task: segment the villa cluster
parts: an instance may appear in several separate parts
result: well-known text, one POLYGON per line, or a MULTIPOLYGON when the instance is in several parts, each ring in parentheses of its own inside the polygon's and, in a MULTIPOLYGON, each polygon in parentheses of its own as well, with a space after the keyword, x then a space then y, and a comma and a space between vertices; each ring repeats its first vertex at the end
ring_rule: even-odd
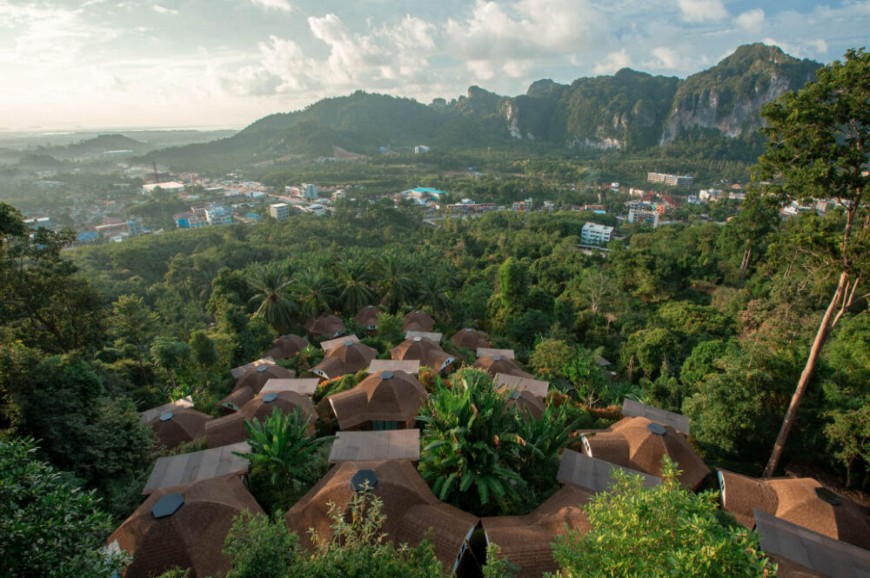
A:
MULTIPOLYGON (((520 567, 518 577, 536 577, 556 569, 550 545, 568 527, 586 532, 591 528, 582 507, 596 493, 610 488, 613 470, 624 469, 643 477, 645 486, 659 485, 664 455, 680 464, 679 482, 688 491, 700 491, 712 473, 691 446, 689 419, 626 399, 622 419, 606 429, 580 432, 583 453, 564 449, 557 478, 562 487, 527 516, 478 517, 438 500, 414 466, 420 458, 420 432, 415 419, 429 394, 418 378, 421 366, 443 374, 456 367, 457 359, 441 347, 442 334, 435 332, 435 319, 416 310, 403 317, 406 340, 390 351, 390 359, 376 359, 377 351, 346 332, 343 320, 331 315, 312 319, 305 325, 309 336, 284 335, 261 358, 232 370, 235 387, 219 404, 224 415, 216 418, 194 410, 190 399, 182 399, 140 414, 167 449, 204 438, 207 450, 159 458, 143 490, 146 500, 108 539, 110 547, 124 549, 134 557, 125 574, 127 578, 154 576, 176 565, 190 569, 196 578, 226 573, 232 562, 220 551, 235 516, 244 510, 263 511, 244 485, 248 465, 245 421, 269 417, 276 408, 284 413, 296 411, 312 419, 335 419, 339 429, 328 459, 333 468, 285 514, 285 522, 307 548, 313 548, 312 534, 325 541, 333 535, 327 503, 346 508, 357 491, 372 491, 384 502, 385 532, 396 543, 418 544, 427 534, 443 567, 463 577, 472 565, 469 542, 476 530, 483 533, 486 542, 500 545, 502 554, 520 567), (312 339, 318 341, 326 355, 311 371, 314 377, 300 378, 275 362, 299 354, 312 339), (351 389, 328 396, 316 407, 311 397, 324 382, 365 370, 369 375, 351 389)), ((825 576, 833 568, 845 572, 866 564, 870 538, 870 523, 852 502, 826 491, 810 479, 757 480, 722 470, 718 472, 723 507, 745 526, 764 528, 762 546, 781 566, 780 576, 825 576)), ((491 374, 494 387, 505 389, 527 415, 538 419, 546 407, 549 384, 520 368, 511 350, 494 349, 484 333, 467 327, 449 338, 454 347, 476 352, 474 367, 491 374)), ((366 307, 354 319, 356 326, 376 332, 379 308, 366 307)))

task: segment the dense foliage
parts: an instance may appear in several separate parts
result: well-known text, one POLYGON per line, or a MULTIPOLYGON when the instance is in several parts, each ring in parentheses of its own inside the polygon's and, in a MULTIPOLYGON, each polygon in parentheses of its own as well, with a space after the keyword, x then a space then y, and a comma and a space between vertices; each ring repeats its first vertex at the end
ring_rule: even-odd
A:
POLYGON ((12 578, 62 578, 71 576, 108 577, 124 566, 125 558, 105 549, 103 540, 113 526, 112 517, 100 509, 100 500, 91 492, 84 491, 68 476, 37 457, 34 440, 26 439, 0 440, 0 557, 3 561, 0 576, 12 578))
POLYGON ((718 514, 717 495, 711 492, 694 494, 681 488, 675 464, 667 460, 663 467, 662 485, 644 489, 641 477, 619 472, 614 473, 614 483, 608 491, 596 494, 584 508, 592 528, 588 533, 570 531, 556 540, 554 552, 559 569, 555 576, 567 578, 648 576, 653 577, 675 576, 688 577, 763 577, 772 575, 774 569, 760 551, 757 534, 733 523, 723 523, 718 514))

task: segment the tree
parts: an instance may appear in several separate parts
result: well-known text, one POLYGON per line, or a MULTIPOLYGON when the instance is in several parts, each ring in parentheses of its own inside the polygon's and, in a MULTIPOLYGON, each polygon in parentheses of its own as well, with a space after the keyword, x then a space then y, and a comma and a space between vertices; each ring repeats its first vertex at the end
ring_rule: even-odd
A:
POLYGON ((843 62, 835 61, 817 72, 817 79, 796 93, 787 93, 764 108, 763 115, 768 125, 764 130, 769 140, 768 147, 759 160, 757 178, 774 180, 768 190, 783 200, 833 199, 845 215, 840 237, 829 258, 830 271, 838 273, 837 284, 819 327, 763 475, 770 478, 776 470, 799 408, 829 334, 843 315, 856 301, 868 297, 858 292, 862 272, 860 259, 870 254, 870 215, 867 211, 867 189, 868 139, 870 135, 870 55, 861 49, 847 51, 843 62))
POLYGON ((832 421, 825 427, 825 434, 834 450, 834 457, 846 467, 846 486, 851 488, 853 467, 856 462, 862 461, 866 464, 870 464, 870 406, 866 405, 857 409, 831 412, 832 421))
POLYGON ((614 483, 608 491, 596 494, 584 508, 592 527, 592 531, 570 530, 555 540, 554 556, 559 567, 555 577, 567 578, 648 576, 653 577, 677 576, 684 577, 768 577, 775 569, 760 550, 758 534, 741 526, 721 524, 718 512, 718 498, 715 492, 709 491, 696 495, 680 487, 676 465, 666 458, 663 468, 663 483, 656 488, 644 488, 641 477, 618 471, 614 473, 614 483))
POLYGON ((254 316, 263 317, 280 335, 288 332, 291 327, 296 306, 295 302, 290 298, 289 289, 291 280, 279 266, 258 266, 251 274, 248 280, 248 284, 255 293, 249 301, 257 306, 254 316))
POLYGON ((270 521, 268 517, 260 513, 254 514, 246 510, 236 517, 231 528, 226 537, 223 552, 232 559, 232 569, 226 574, 226 578, 285 578, 296 575, 293 571, 300 561, 298 537, 290 532, 283 520, 270 521))
POLYGON ((190 347, 187 343, 170 338, 161 336, 155 339, 152 344, 150 350, 154 363, 159 367, 163 369, 171 385, 172 392, 178 392, 179 385, 176 380, 177 372, 185 367, 190 358, 190 347))
POLYGON ((336 276, 339 287, 339 293, 338 297, 346 313, 354 315, 363 307, 374 302, 374 293, 373 289, 374 279, 370 265, 371 261, 360 255, 350 255, 336 265, 336 276))
POLYGON ((244 422, 252 452, 239 455, 252 463, 251 482, 253 492, 264 507, 283 511, 290 507, 325 472, 326 464, 318 455, 321 446, 331 441, 332 437, 313 437, 309 431, 310 421, 299 411, 291 411, 285 415, 276 407, 272 414, 262 421, 256 419, 244 422))
POLYGON ((0 440, 0 553, 3 563, 2 575, 23 578, 63 578, 71 576, 109 577, 123 568, 127 557, 107 551, 104 547, 105 539, 113 527, 112 518, 101 509, 100 500, 91 492, 84 491, 71 481, 69 477, 36 457, 37 446, 31 438, 0 440))
POLYGON ((377 272, 380 279, 379 290, 381 297, 380 304, 386 307, 389 313, 397 313, 401 307, 409 302, 415 293, 417 284, 410 266, 395 253, 387 253, 381 257, 377 267, 377 272))
POLYGON ((519 487, 523 481, 513 467, 511 455, 517 445, 525 442, 515 433, 516 410, 508 404, 508 396, 496 391, 489 376, 479 370, 462 370, 454 375, 453 386, 450 390, 442 384, 421 410, 420 420, 426 424, 421 445, 423 449, 418 469, 438 497, 468 511, 491 514, 508 510, 509 504, 520 499, 519 487))
POLYGON ((41 228, 31 232, 25 227, 19 211, 0 201, 0 295, 0 322, 6 325, 25 343, 53 353, 61 353, 77 349, 98 348, 104 337, 102 300, 86 280, 77 274, 77 267, 60 252, 76 238, 72 231, 55 232, 41 228))
POLYGON ((135 348, 136 360, 143 382, 148 378, 145 369, 145 360, 151 342, 156 335, 159 322, 159 317, 145 306, 141 297, 130 295, 121 295, 112 305, 112 315, 108 320, 108 331, 115 339, 115 345, 119 347, 129 343, 135 348))
POLYGON ((316 266, 309 266, 296 273, 293 282, 293 294, 297 302, 302 318, 315 317, 323 313, 331 313, 334 309, 333 305, 338 288, 333 280, 333 275, 326 269, 316 266))

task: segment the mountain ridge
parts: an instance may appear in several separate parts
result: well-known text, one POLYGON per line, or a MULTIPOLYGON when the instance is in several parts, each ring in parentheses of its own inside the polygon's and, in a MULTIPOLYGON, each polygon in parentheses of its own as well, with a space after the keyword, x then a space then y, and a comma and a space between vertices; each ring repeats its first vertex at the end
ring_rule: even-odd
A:
POLYGON ((150 153, 148 159, 190 166, 206 161, 245 165, 295 155, 328 158, 334 145, 355 153, 372 154, 385 150, 410 150, 418 144, 447 149, 498 146, 554 147, 562 150, 593 153, 614 150, 633 153, 700 138, 726 140, 753 136, 762 125, 760 109, 786 91, 798 89, 813 78, 821 63, 793 58, 774 45, 746 44, 711 68, 682 79, 623 68, 612 75, 578 78, 568 85, 544 78, 530 84, 525 94, 512 97, 499 95, 478 86, 470 86, 466 94, 450 101, 438 99, 427 105, 412 99, 357 91, 349 95, 323 99, 297 111, 273 114, 259 119, 232 137, 212 142, 150 153))

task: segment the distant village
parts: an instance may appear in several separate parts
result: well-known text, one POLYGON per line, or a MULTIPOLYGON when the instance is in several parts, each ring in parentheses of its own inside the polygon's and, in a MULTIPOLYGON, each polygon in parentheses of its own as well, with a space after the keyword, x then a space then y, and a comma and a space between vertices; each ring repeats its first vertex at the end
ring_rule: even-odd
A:
MULTIPOLYGON (((319 216, 331 215, 337 202, 354 194, 354 185, 332 186, 302 183, 277 190, 258 182, 229 176, 223 179, 206 179, 194 173, 170 174, 156 172, 152 175, 144 175, 140 193, 144 196, 160 191, 170 194, 189 204, 189 209, 175 214, 172 219, 178 229, 194 229, 238 223, 259 223, 266 217, 282 222, 295 213, 307 213, 319 216)), ((552 201, 529 198, 505 206, 462 198, 459 202, 447 203, 451 192, 427 187, 418 187, 379 196, 392 199, 396 203, 412 203, 424 209, 427 223, 435 225, 444 218, 472 218, 494 211, 521 212, 566 210, 594 215, 609 215, 604 196, 626 194, 630 200, 623 202, 624 210, 614 216, 618 224, 649 224, 652 228, 682 222, 674 213, 684 205, 710 206, 723 200, 744 201, 746 193, 742 183, 729 184, 726 188, 695 189, 693 176, 650 172, 646 181, 659 190, 663 184, 670 192, 622 186, 616 182, 600 186, 598 204, 558 206, 552 201)), ((116 216, 120 209, 115 202, 109 202, 103 207, 90 207, 86 215, 101 223, 77 227, 77 243, 119 242, 131 237, 162 232, 150 230, 137 218, 122 219, 116 216)), ((589 221, 583 227, 581 245, 591 248, 602 248, 614 238, 615 227, 589 221)), ((805 212, 825 213, 833 202, 820 200, 810 207, 791 202, 780 211, 784 219, 805 212)), ((30 216, 27 221, 32 227, 59 228, 50 216, 30 216)), ((39 185, 62 188, 65 183, 43 180, 39 185)), ((114 186, 130 189, 131 183, 120 183, 114 186)), ((379 199, 372 196, 371 203, 379 199)))

